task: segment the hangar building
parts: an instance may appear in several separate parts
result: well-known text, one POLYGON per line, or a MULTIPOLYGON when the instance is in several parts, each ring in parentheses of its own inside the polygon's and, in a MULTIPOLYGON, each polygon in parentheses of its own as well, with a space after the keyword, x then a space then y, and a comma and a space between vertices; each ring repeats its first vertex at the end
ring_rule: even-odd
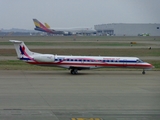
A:
POLYGON ((107 35, 122 36, 160 36, 160 24, 155 23, 155 24, 150 23, 148 24, 142 24, 138 23, 137 25, 137 23, 133 24, 121 23, 113 23, 111 24, 103 24, 95 25, 94 27, 97 32, 97 34, 102 35, 107 35))

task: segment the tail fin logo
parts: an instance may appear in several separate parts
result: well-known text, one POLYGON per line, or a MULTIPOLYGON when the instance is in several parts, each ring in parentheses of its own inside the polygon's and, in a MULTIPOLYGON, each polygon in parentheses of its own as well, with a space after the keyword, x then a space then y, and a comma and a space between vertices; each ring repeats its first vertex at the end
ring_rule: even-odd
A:
POLYGON ((21 52, 22 55, 25 55, 25 47, 24 46, 20 46, 20 48, 19 48, 21 52))
POLYGON ((22 55, 25 55, 23 56, 22 57, 23 60, 33 60, 33 58, 29 56, 27 52, 25 50, 25 46, 21 46, 21 44, 19 48, 22 55), (24 56, 26 57, 24 58, 23 59, 24 56))
POLYGON ((36 27, 40 28, 40 24, 36 22, 34 22, 36 27))
POLYGON ((50 28, 49 30, 50 26, 47 24, 47 26, 45 26, 46 24, 44 25, 36 19, 33 19, 35 26, 34 30, 35 29, 36 30, 45 32, 49 33, 53 33, 54 29, 53 32, 50 28))

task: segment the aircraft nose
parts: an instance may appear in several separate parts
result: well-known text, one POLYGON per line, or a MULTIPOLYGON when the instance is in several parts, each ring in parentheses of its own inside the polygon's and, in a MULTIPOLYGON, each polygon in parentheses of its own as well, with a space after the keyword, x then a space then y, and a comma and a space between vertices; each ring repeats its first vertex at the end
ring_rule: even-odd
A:
POLYGON ((148 63, 147 62, 148 66, 147 64, 148 68, 152 69, 155 68, 152 64, 148 63))

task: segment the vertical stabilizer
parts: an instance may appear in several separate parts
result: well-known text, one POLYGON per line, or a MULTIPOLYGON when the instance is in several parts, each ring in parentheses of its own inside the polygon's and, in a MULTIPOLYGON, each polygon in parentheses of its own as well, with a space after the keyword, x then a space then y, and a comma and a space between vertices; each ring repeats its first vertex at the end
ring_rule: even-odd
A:
POLYGON ((46 28, 50 28, 50 26, 46 23, 44 23, 46 27, 46 28))
POLYGON ((31 57, 29 56, 33 54, 27 47, 24 43, 23 41, 13 40, 8 40, 13 43, 16 50, 16 51, 18 58, 24 58, 22 57, 29 58, 31 57))
POLYGON ((35 27, 34 29, 38 31, 40 31, 50 33, 54 33, 50 28, 49 30, 50 27, 47 23, 47 27, 45 26, 46 24, 44 25, 36 19, 33 19, 33 20, 35 27))
POLYGON ((36 28, 46 28, 43 24, 36 19, 33 19, 34 24, 36 28))

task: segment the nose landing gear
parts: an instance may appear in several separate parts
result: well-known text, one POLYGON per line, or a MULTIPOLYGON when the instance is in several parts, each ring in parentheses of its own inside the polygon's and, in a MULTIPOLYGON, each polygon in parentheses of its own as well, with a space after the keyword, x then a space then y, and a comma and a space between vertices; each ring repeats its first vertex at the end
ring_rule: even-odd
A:
POLYGON ((142 74, 145 74, 145 70, 144 71, 143 69, 142 74))

